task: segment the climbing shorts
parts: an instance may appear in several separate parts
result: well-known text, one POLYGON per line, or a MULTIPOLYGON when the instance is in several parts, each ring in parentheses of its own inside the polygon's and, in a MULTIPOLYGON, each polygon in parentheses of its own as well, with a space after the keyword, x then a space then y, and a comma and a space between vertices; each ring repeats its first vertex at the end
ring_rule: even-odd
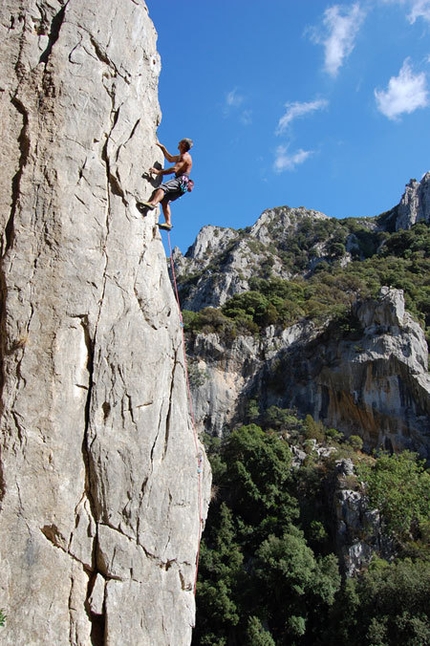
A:
POLYGON ((165 194, 169 201, 173 201, 181 197, 187 190, 186 186, 187 186, 189 179, 187 175, 181 175, 172 179, 162 184, 158 187, 163 190, 165 194))

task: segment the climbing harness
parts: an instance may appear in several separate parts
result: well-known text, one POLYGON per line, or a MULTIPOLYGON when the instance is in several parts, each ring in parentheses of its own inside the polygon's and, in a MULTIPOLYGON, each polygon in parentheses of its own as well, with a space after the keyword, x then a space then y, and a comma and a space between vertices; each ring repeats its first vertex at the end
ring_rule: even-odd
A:
POLYGON ((183 195, 187 192, 191 192, 193 190, 194 186, 194 181, 187 176, 188 175, 183 175, 179 177, 180 181, 180 190, 183 195))
POLYGON ((167 233, 169 250, 172 279, 176 301, 177 302, 180 321, 180 325, 182 330, 182 342, 184 357, 184 365, 187 389, 189 409, 192 425, 194 441, 196 453, 198 481, 198 496, 199 518, 199 528, 198 543, 196 559, 196 570, 193 591, 195 596, 197 583, 200 552, 200 545, 203 529, 203 507, 202 486, 203 456, 202 451, 199 446, 198 436, 196 428, 191 392, 188 370, 186 352, 186 348, 183 318, 181 308, 172 253, 170 234, 169 230, 167 233))

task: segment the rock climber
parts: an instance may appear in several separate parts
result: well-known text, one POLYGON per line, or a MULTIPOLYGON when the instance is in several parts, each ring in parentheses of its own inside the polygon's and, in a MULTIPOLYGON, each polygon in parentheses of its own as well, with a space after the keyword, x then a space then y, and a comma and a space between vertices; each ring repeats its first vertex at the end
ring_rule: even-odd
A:
POLYGON ((175 173, 175 177, 160 185, 153 193, 149 201, 137 204, 139 208, 154 209, 160 202, 164 213, 165 223, 158 223, 159 228, 169 231, 172 229, 170 203, 184 195, 187 191, 191 191, 194 185, 193 181, 189 177, 192 167, 192 158, 189 151, 193 145, 192 139, 184 138, 178 144, 179 155, 171 155, 163 144, 157 142, 157 146, 161 149, 165 158, 169 162, 174 163, 174 166, 164 169, 157 169, 153 167, 149 168, 149 173, 161 176, 175 173))

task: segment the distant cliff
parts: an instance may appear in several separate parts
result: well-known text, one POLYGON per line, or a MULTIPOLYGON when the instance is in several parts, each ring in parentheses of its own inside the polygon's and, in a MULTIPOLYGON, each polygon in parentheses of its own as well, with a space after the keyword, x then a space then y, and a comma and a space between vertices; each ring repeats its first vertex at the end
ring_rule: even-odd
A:
POLYGON ((272 406, 297 410, 303 416, 309 414, 329 427, 336 428, 347 436, 361 435, 366 449, 383 448, 387 450, 417 449, 423 456, 430 457, 430 377, 428 371, 428 352, 423 331, 404 310, 404 299, 400 290, 387 290, 382 291, 379 300, 358 303, 353 307, 357 322, 361 327, 361 332, 343 338, 334 324, 322 330, 306 321, 279 332, 270 327, 260 339, 250 336, 240 336, 229 342, 214 333, 199 333, 188 347, 200 377, 194 389, 195 409, 199 427, 211 434, 221 436, 231 427, 246 419, 249 402, 256 399, 262 411, 272 406))
POLYGON ((160 120, 157 90, 160 62, 156 47, 156 34, 144 3, 136 0, 89 2, 66 0, 4 0, 1 9, 1 61, 0 98, 2 132, 0 193, 1 245, 1 316, 0 605, 8 617, 0 639, 5 646, 132 644, 136 646, 188 646, 194 619, 194 586, 201 517, 208 490, 208 469, 200 476, 199 448, 188 415, 182 333, 154 214, 143 218, 134 204, 148 197, 152 187, 142 178, 143 169, 160 159, 155 133, 160 120))
POLYGON ((336 219, 319 212, 301 207, 280 206, 265 210, 252 226, 239 230, 208 225, 202 228, 193 244, 183 256, 178 249, 173 250, 183 308, 198 311, 206 306, 217 307, 236 294, 250 289, 250 281, 258 277, 275 276, 286 280, 299 276, 306 278, 318 264, 340 260, 344 265, 352 260, 365 258, 383 243, 385 233, 406 229, 418 222, 430 223, 430 171, 420 181, 410 180, 399 204, 383 214, 373 217, 336 219))
POLYGON ((342 221, 302 208, 279 207, 264 212, 254 226, 242 231, 204 227, 185 257, 175 252, 181 297, 185 308, 202 312, 206 324, 189 333, 189 352, 194 366, 195 382, 194 393, 196 413, 200 428, 218 437, 245 420, 250 402, 256 400, 261 412, 272 406, 294 409, 302 416, 308 415, 348 435, 360 435, 367 450, 378 448, 394 451, 409 448, 430 459, 430 379, 425 329, 428 325, 427 286, 418 284, 428 272, 429 179, 430 172, 420 182, 410 181, 399 206, 375 218, 352 218, 342 221), (408 291, 408 303, 416 291, 415 319, 406 310, 404 286, 408 291), (423 222, 414 239, 401 233, 423 222), (277 293, 267 306, 266 293, 272 286, 277 293), (376 291, 377 281, 394 280, 395 288, 383 282, 376 291), (248 302, 238 297, 253 289, 248 302), (286 298, 284 284, 293 285, 286 298))

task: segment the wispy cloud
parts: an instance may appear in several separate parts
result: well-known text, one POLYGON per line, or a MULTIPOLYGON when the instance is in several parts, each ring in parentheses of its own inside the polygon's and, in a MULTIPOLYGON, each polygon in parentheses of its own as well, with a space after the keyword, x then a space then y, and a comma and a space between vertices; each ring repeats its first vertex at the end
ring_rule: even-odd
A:
POLYGON ((300 149, 294 153, 290 154, 288 151, 288 146, 281 145, 277 148, 275 161, 274 164, 274 170, 279 173, 288 170, 294 170, 296 166, 301 164, 306 161, 307 158, 313 154, 313 151, 307 151, 300 149))
POLYGON ((240 118, 240 120, 243 125, 248 126, 252 124, 252 111, 248 109, 241 111, 240 118))
POLYGON ((405 113, 411 113, 420 108, 424 108, 429 106, 429 96, 427 88, 427 80, 424 72, 414 74, 411 67, 408 59, 406 59, 403 64, 398 76, 390 78, 387 90, 374 91, 378 109, 380 112, 390 119, 395 120, 405 113))
POLYGON ((386 3, 406 5, 409 9, 409 12, 407 16, 408 20, 412 25, 419 18, 421 18, 429 22, 430 22, 430 0, 382 0, 386 3))
POLYGON ((238 92, 237 88, 235 88, 226 94, 223 109, 224 115, 227 116, 233 112, 239 115, 239 119, 242 124, 246 126, 250 125, 252 122, 252 111, 249 109, 242 109, 242 107, 245 102, 245 97, 238 92))
POLYGON ((323 29, 319 30, 315 28, 311 31, 311 38, 314 43, 323 45, 325 52, 325 60, 324 67, 326 72, 335 78, 346 58, 350 55, 354 48, 356 38, 365 18, 365 11, 361 8, 359 3, 355 3, 351 6, 343 5, 334 5, 326 9, 324 13, 323 24, 323 29))
POLYGON ((294 120, 316 111, 326 108, 328 105, 328 100, 320 99, 309 102, 300 102, 286 103, 285 106, 286 110, 284 114, 280 119, 278 123, 277 134, 282 134, 292 122, 294 120))
MULTIPOLYGON (((290 102, 285 104, 285 112, 279 120, 275 135, 281 135, 287 131, 294 120, 307 116, 319 110, 325 109, 330 103, 324 99, 317 99, 317 100, 306 102, 290 102)), ((279 172, 294 170, 299 165, 305 162, 314 152, 311 150, 306 150, 300 149, 293 153, 289 153, 289 145, 279 145, 276 151, 274 166, 274 171, 279 172)))
POLYGON ((227 93, 225 100, 225 104, 226 108, 230 108, 233 107, 235 108, 240 107, 244 100, 244 97, 238 93, 237 88, 235 88, 227 93))
POLYGON ((416 0, 412 2, 411 9, 408 18, 411 23, 414 23, 418 18, 422 18, 430 23, 430 0, 416 0))

